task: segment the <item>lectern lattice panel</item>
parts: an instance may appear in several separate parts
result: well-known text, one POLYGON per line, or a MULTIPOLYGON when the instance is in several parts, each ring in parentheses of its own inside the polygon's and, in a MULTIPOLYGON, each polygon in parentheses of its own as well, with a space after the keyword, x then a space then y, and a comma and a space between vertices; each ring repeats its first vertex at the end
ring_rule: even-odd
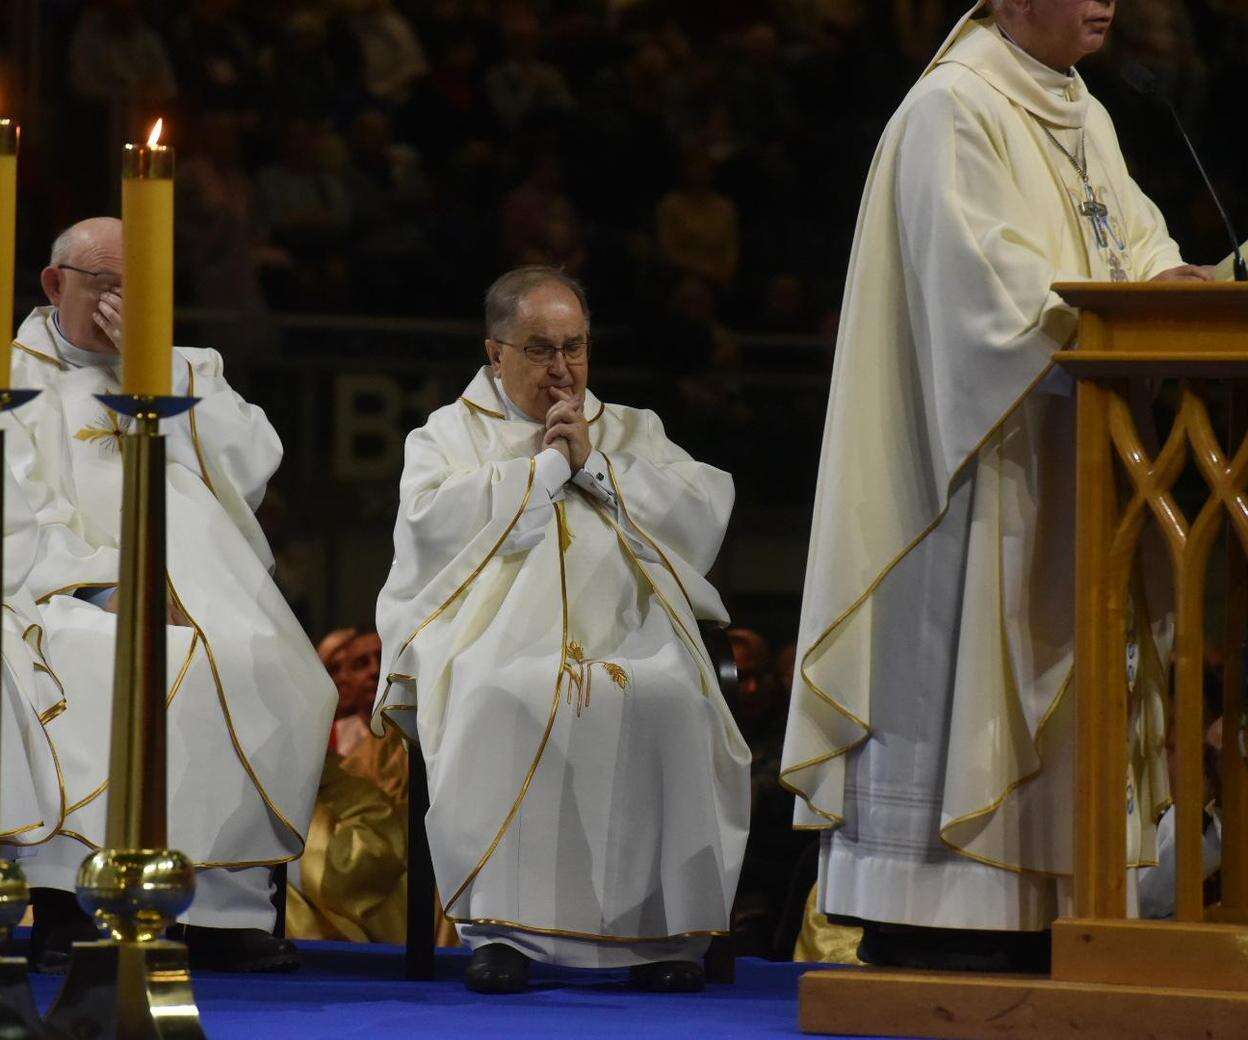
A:
MULTIPOLYGON (((1131 578, 1144 529, 1151 517, 1168 549, 1174 593, 1174 641, 1176 777, 1175 786, 1179 858, 1176 899, 1178 919, 1190 922, 1204 920, 1202 861, 1204 778, 1203 681, 1204 677, 1205 595, 1211 554, 1228 520, 1233 531, 1232 569, 1241 574, 1243 554, 1248 551, 1248 440, 1241 439, 1229 458, 1211 420, 1209 407, 1198 383, 1182 382, 1178 412, 1163 446, 1151 457, 1135 421, 1126 386, 1120 381, 1104 381, 1097 388, 1103 404, 1104 434, 1125 479, 1125 494, 1106 494, 1106 542, 1094 582, 1098 586, 1103 610, 1096 619, 1096 637, 1103 651, 1105 691, 1127 690, 1123 650, 1127 636, 1131 578), (1189 466, 1197 469, 1209 492, 1189 520, 1176 498, 1175 486, 1189 466)), ((1114 855, 1101 859, 1090 902, 1097 916, 1116 917, 1125 914, 1124 892, 1111 874, 1124 864, 1114 855)), ((1126 708, 1106 691, 1108 725, 1125 722, 1126 708)), ((1118 757, 1105 757, 1102 778, 1111 777, 1118 757)), ((1242 609, 1227 620, 1242 627, 1242 609)), ((1231 881, 1231 894, 1243 892, 1244 885, 1231 881)), ((1112 462, 1105 475, 1112 481, 1112 462)))

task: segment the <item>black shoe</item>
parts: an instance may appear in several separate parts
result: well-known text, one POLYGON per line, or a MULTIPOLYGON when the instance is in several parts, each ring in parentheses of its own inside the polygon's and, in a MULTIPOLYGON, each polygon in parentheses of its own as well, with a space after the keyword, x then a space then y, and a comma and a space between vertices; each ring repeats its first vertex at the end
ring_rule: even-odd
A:
POLYGON ((74 894, 54 889, 39 887, 31 889, 31 900, 34 918, 28 960, 32 971, 50 974, 64 974, 68 967, 73 943, 96 941, 102 937, 93 921, 80 907, 74 894))
POLYGON ((661 961, 634 966, 629 969, 630 981, 637 988, 648 992, 667 993, 682 993, 699 992, 704 989, 705 981, 704 969, 700 963, 693 961, 661 961))
POLYGON ((296 971, 300 966, 300 956, 293 943, 260 929, 234 928, 219 928, 199 926, 178 926, 170 930, 170 936, 187 944, 190 967, 194 970, 201 970, 243 973, 279 973, 296 971))
POLYGON ((465 975, 465 983, 468 989, 482 994, 505 994, 522 992, 528 987, 529 959, 519 951, 508 945, 500 943, 491 943, 479 947, 474 951, 465 975))
POLYGON ((860 960, 874 966, 926 970, 1047 974, 1050 969, 1050 932, 1015 932, 933 928, 863 921, 863 937, 857 952, 860 960))

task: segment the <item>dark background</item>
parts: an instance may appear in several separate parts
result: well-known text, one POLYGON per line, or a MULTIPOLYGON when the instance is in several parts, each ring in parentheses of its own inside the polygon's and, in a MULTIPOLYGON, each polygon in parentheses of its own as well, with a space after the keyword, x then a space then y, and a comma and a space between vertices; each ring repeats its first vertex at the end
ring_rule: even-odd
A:
MULTIPOLYGON (((560 264, 587 284, 594 311, 593 387, 603 398, 656 408, 679 444, 735 474, 739 503, 714 577, 737 623, 759 631, 776 651, 794 640, 838 307, 863 179, 883 125, 969 0, 251 0, 7 0, 0 10, 0 108, 22 119, 18 310, 40 303, 37 277, 55 233, 83 216, 117 212, 120 143, 142 138, 155 115, 165 115, 177 153, 178 342, 219 349, 234 387, 267 410, 288 450, 261 515, 279 558, 278 578, 311 635, 368 620, 388 565, 403 436, 433 409, 454 399, 480 362, 482 290, 507 266, 534 261, 560 264)), ((1240 0, 1126 0, 1108 50, 1080 68, 1111 112, 1136 178, 1163 210, 1189 261, 1215 263, 1229 251, 1226 235, 1167 116, 1119 86, 1117 67, 1141 59, 1166 80, 1235 219, 1248 228, 1243 92, 1248 13, 1240 0)), ((762 643, 752 666, 782 719, 785 684, 762 643)), ((779 759, 775 724, 756 745, 758 776, 772 776, 779 759)), ((775 847, 778 862, 791 862, 800 849, 775 847)), ((792 802, 772 805, 780 829, 792 802)))

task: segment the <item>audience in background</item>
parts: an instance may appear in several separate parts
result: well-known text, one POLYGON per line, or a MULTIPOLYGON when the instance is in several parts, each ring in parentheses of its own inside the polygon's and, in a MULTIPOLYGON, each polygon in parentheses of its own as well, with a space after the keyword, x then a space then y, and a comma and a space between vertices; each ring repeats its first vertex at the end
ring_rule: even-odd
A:
MULTIPOLYGON (((792 335, 827 335, 836 308, 861 185, 885 119, 969 0, 765 0, 723 5, 661 0, 603 4, 600 0, 346 0, 199 0, 176 6, 149 0, 64 0, 47 18, 47 66, 67 68, 72 98, 53 77, 44 77, 45 105, 68 121, 45 155, 30 155, 76 182, 48 211, 109 184, 108 155, 158 108, 168 108, 183 156, 208 158, 217 145, 184 130, 203 113, 234 112, 240 141, 231 174, 251 179, 260 204, 253 248, 276 245, 291 263, 267 268, 260 283, 272 308, 414 313, 433 319, 475 315, 476 295, 456 288, 489 280, 501 267, 522 261, 558 263, 593 281, 600 320, 627 327, 639 342, 651 341, 678 286, 692 274, 715 289, 717 318, 732 328, 792 335)), ((1242 135, 1218 132, 1239 118, 1234 102, 1248 30, 1248 11, 1231 0, 1138 0, 1122 7, 1110 51, 1086 70, 1092 86, 1112 107, 1129 157, 1184 241, 1205 260, 1222 256, 1219 225, 1148 104, 1122 95, 1114 70, 1125 60, 1143 60, 1161 73, 1225 180, 1245 161, 1242 135)), ((60 227, 79 214, 50 212, 43 219, 60 227)), ((1227 184, 1233 207, 1243 186, 1227 184)))

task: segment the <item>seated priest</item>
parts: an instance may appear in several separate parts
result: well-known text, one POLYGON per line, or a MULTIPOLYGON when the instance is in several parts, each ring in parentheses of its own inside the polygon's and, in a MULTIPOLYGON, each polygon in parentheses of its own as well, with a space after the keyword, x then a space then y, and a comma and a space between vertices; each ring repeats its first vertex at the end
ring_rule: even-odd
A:
MULTIPOLYGON (((260 409, 246 403, 226 382, 219 353, 179 347, 173 353, 173 393, 200 398, 196 409, 162 423, 167 455, 168 685, 169 841, 198 866, 195 900, 182 919, 193 966, 250 971, 289 970, 298 964, 293 946, 273 937, 272 866, 300 856, 314 801, 336 699, 333 685, 269 574, 274 560, 254 513, 282 456, 281 442, 260 409)), ((130 421, 107 410, 93 395, 120 390, 123 307, 121 222, 97 217, 73 226, 57 239, 41 281, 52 306, 36 309, 21 325, 14 345, 13 383, 43 390, 35 401, 9 416, 9 457, 39 522, 39 543, 28 584, 42 605, 49 652, 65 688, 67 708, 52 734, 63 772, 68 809, 55 837, 35 850, 26 869, 33 891, 32 960, 48 971, 64 964, 71 941, 93 934, 72 896, 78 865, 104 838, 119 549, 122 443, 130 421)))
POLYGON ((392 568, 377 605, 384 664, 373 726, 397 725, 425 754, 431 807, 425 819, 439 891, 463 941, 473 949, 466 984, 478 992, 512 992, 525 986, 530 960, 590 968, 629 967, 634 985, 651 990, 694 991, 704 984, 700 960, 712 936, 727 930, 748 827, 750 754, 730 715, 699 633, 698 620, 727 621, 721 598, 705 577, 718 552, 735 494, 730 475, 695 461, 669 440, 654 412, 602 402, 589 389, 589 312, 583 288, 558 270, 526 266, 499 277, 486 296, 487 360, 456 402, 436 411, 407 440, 392 568))
POLYGON ((26 584, 39 536, 36 520, 10 470, 5 465, 3 562, 2 661, 0 680, 0 859, 15 860, 29 854, 29 849, 50 838, 61 825, 65 809, 51 729, 66 706, 61 683, 45 655, 45 639, 39 612, 26 584))
MULTIPOLYGON (((1051 289, 1056 282, 1206 281, 1212 272, 1185 264, 1161 214, 1130 176, 1110 117, 1073 66, 1103 46, 1115 13, 1115 0, 994 0, 979 3, 961 20, 889 123, 868 176, 842 309, 812 529, 781 781, 798 795, 796 823, 822 830, 818 910, 863 925, 862 960, 890 967, 1047 971, 1050 923, 1070 907, 1073 869, 1075 395, 1071 379, 1051 362, 1056 351, 1073 344, 1078 315, 1051 289)), ((1169 801, 1164 725, 1171 638, 1163 557, 1133 581, 1127 688, 1104 692, 1129 703, 1128 773, 1120 778, 1129 821, 1123 839, 1132 869, 1157 861, 1156 824, 1169 801)))

